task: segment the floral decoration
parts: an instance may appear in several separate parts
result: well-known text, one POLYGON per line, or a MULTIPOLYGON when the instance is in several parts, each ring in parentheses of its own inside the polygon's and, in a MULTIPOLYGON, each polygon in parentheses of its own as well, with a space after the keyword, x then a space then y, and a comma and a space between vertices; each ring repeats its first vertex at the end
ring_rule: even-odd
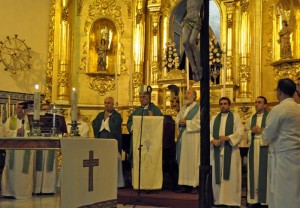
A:
POLYGON ((175 47, 175 43, 170 40, 168 40, 162 61, 163 67, 163 68, 166 67, 168 71, 172 70, 173 69, 177 69, 179 65, 179 57, 177 51, 177 49, 175 47))
POLYGON ((216 38, 211 38, 209 42, 209 64, 211 67, 212 68, 216 68, 220 69, 222 66, 221 60, 222 56, 222 52, 223 53, 219 44, 216 38))

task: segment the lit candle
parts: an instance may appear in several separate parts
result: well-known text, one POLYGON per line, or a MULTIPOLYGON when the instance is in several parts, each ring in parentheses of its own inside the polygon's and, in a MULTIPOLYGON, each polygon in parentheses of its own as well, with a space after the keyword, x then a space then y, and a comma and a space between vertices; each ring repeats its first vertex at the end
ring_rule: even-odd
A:
POLYGON ((40 96, 39 85, 35 85, 34 100, 34 120, 40 120, 40 96))
POLYGON ((72 87, 72 91, 71 104, 71 121, 77 121, 77 92, 74 87, 73 89, 72 87))

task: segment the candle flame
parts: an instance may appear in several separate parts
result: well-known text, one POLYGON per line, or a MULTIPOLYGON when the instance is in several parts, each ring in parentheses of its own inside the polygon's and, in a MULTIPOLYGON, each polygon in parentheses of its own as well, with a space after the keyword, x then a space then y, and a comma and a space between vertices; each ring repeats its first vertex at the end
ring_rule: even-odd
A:
POLYGON ((37 90, 39 89, 39 85, 37 83, 35 86, 36 91, 37 90))
POLYGON ((74 91, 76 91, 74 86, 72 89, 74 91))

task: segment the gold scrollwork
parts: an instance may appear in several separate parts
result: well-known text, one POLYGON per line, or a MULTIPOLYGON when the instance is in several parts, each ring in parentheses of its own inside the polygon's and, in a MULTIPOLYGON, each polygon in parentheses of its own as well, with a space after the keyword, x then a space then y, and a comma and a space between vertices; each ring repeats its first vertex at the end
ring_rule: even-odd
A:
POLYGON ((241 3, 241 9, 242 13, 243 13, 247 12, 249 4, 248 0, 242 0, 241 3))
POLYGON ((120 69, 121 73, 125 73, 127 72, 126 61, 126 57, 124 51, 124 46, 121 42, 120 44, 120 65, 121 63, 120 69))
POLYGON ((89 77, 89 85, 90 89, 91 89, 97 92, 102 96, 106 94, 107 92, 115 89, 115 81, 114 77, 107 76, 103 77, 95 76, 97 77, 89 77))
POLYGON ((139 24, 140 24, 143 17, 143 10, 141 9, 137 9, 136 14, 136 23, 139 24))
POLYGON ((68 86, 69 78, 69 73, 65 71, 60 71, 58 74, 58 79, 57 81, 59 86, 62 87, 66 87, 68 86))
POLYGON ((84 30, 86 34, 88 33, 90 28, 96 17, 105 17, 111 19, 115 24, 117 28, 117 29, 121 36, 124 32, 124 24, 122 20, 121 9, 121 7, 117 5, 115 0, 95 0, 89 7, 88 17, 87 18, 85 22, 85 26, 84 30))
POLYGON ((274 70, 275 80, 280 80, 278 79, 286 78, 295 79, 295 77, 300 77, 300 59, 292 59, 288 60, 282 60, 272 63, 274 70))
POLYGON ((184 70, 180 70, 177 69, 173 70, 172 70, 165 75, 167 76, 162 77, 161 81, 162 80, 168 80, 181 79, 185 80, 186 78, 186 74, 184 70))
MULTIPOLYGON (((48 43, 48 57, 47 61, 46 78, 46 86, 45 99, 50 100, 51 100, 52 88, 53 67, 54 53, 54 43, 55 25, 55 18, 49 18, 49 31, 48 38, 49 36, 48 43)), ((52 0, 50 10, 50 17, 55 17, 55 8, 56 0, 52 0)))
POLYGON ((235 3, 228 3, 226 4, 227 8, 227 26, 228 28, 232 28, 233 24, 233 15, 235 11, 236 6, 235 3))
POLYGON ((132 80, 134 88, 138 87, 142 84, 142 80, 143 74, 140 72, 134 72, 132 75, 132 80))
POLYGON ((64 8, 63 6, 61 17, 63 21, 67 21, 69 15, 68 8, 66 5, 64 8))
POLYGON ((248 109, 252 109, 248 106, 243 106, 238 109, 238 114, 239 114, 242 121, 242 122, 246 122, 251 115, 252 115, 252 111, 248 109))

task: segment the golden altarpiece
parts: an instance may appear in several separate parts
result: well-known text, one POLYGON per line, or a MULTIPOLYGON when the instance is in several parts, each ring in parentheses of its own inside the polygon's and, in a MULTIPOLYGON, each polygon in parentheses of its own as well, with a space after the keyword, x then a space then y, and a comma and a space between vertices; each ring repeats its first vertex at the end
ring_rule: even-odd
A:
MULTIPOLYGON (((116 107, 122 115, 124 124, 126 123, 128 114, 134 107, 139 105, 138 94, 138 87, 143 84, 151 85, 153 89, 152 96, 152 102, 156 103, 165 114, 176 116, 184 93, 187 88, 194 88, 199 93, 200 83, 188 79, 187 67, 179 68, 179 64, 175 64, 173 68, 166 70, 163 59, 166 48, 170 42, 175 44, 178 55, 182 56, 182 23, 186 6, 186 1, 178 0, 52 0, 51 17, 49 28, 49 52, 47 70, 47 83, 46 98, 66 109, 70 107, 70 91, 74 86, 79 92, 78 106, 86 120, 91 121, 102 108, 105 96, 111 96, 115 98, 116 107)), ((211 72, 212 78, 210 91, 211 103, 211 116, 219 111, 218 101, 221 96, 228 96, 233 102, 233 111, 240 113, 244 122, 255 110, 254 105, 255 98, 260 95, 266 96, 270 102, 270 107, 278 102, 273 91, 276 85, 276 80, 283 77, 289 77, 295 79, 300 76, 299 66, 300 50, 300 5, 291 0, 210 0, 210 39, 216 39, 222 51, 222 57, 219 61, 223 64, 216 73, 211 72), (282 28, 282 20, 286 20, 290 25, 290 40, 292 56, 283 58, 280 54, 279 32, 282 28)))

